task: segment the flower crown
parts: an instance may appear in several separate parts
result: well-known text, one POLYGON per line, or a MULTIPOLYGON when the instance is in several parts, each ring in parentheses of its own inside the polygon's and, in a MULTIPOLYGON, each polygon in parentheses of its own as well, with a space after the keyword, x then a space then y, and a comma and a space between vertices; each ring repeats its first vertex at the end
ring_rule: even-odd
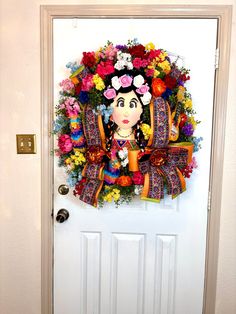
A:
POLYGON ((152 96, 148 89, 150 89, 148 85, 143 83, 145 82, 145 81, 142 75, 138 75, 133 78, 129 75, 125 74, 119 77, 118 76, 114 76, 111 81, 111 84, 113 88, 109 88, 104 91, 103 95, 108 99, 113 99, 116 97, 117 93, 121 87, 124 88, 130 87, 133 84, 136 88, 135 90, 139 95, 143 95, 140 98, 144 106, 150 103, 152 96))

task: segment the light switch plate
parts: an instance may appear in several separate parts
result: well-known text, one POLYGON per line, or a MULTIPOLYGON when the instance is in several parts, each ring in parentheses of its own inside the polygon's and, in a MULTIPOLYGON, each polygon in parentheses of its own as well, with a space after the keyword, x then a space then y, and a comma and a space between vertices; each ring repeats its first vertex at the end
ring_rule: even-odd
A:
POLYGON ((17 147, 17 154, 36 154, 36 135, 34 134, 18 134, 16 135, 17 147))

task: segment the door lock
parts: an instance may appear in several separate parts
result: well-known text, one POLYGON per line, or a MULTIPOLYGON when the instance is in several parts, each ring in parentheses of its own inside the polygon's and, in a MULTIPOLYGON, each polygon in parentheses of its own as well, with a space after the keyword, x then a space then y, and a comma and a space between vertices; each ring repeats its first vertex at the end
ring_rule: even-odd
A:
POLYGON ((66 221, 69 217, 69 212, 65 209, 60 209, 57 214, 56 219, 57 222, 62 223, 66 221))

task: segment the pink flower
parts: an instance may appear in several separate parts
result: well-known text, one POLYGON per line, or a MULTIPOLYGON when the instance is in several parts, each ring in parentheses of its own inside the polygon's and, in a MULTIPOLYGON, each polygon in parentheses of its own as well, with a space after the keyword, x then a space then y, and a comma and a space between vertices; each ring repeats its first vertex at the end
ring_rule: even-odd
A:
POLYGON ((59 84, 61 88, 62 86, 62 90, 66 92, 69 92, 74 89, 74 85, 70 79, 66 79, 64 80, 60 83, 59 84))
POLYGON ((154 73, 154 69, 148 69, 146 72, 146 76, 149 77, 153 77, 154 73))
POLYGON ((144 94, 149 91, 150 87, 149 89, 149 86, 145 85, 140 86, 137 90, 136 88, 136 92, 140 94, 144 94))
POLYGON ((113 62, 109 60, 107 61, 102 61, 98 64, 97 68, 96 73, 100 75, 99 76, 103 78, 107 75, 114 73, 115 70, 113 64, 111 63, 113 62))
POLYGON ((116 97, 116 92, 114 88, 110 88, 108 89, 103 93, 106 98, 108 99, 112 99, 116 97))
POLYGON ((135 185, 143 185, 144 183, 144 178, 140 171, 135 171, 137 172, 133 172, 133 176, 132 179, 135 185))
POLYGON ((133 66, 138 69, 141 67, 142 67, 142 62, 141 58, 135 58, 133 61, 133 66))
POLYGON ((144 68, 148 65, 148 61, 144 59, 143 61, 142 59, 142 67, 144 68))
POLYGON ((133 79, 128 75, 124 74, 126 75, 121 76, 119 79, 119 81, 122 87, 125 88, 131 86, 132 82, 133 79))
POLYGON ((84 91, 89 91, 94 85, 93 79, 93 75, 92 74, 88 74, 87 76, 83 78, 82 82, 82 86, 81 90, 84 91))
POLYGON ((71 151, 73 147, 71 139, 69 135, 65 134, 64 134, 60 136, 58 140, 58 146, 62 152, 63 153, 67 153, 71 151))
POLYGON ((107 59, 112 60, 113 60, 117 53, 117 49, 111 44, 109 45, 108 45, 105 51, 105 55, 107 59))

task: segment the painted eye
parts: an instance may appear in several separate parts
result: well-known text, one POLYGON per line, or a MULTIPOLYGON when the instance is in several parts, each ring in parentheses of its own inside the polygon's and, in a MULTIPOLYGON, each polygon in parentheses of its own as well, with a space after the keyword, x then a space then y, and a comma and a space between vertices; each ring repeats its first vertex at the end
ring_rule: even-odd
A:
POLYGON ((132 100, 129 105, 130 108, 137 108, 137 102, 133 100, 132 100))
POLYGON ((124 99, 118 99, 117 103, 117 107, 124 107, 124 99))

